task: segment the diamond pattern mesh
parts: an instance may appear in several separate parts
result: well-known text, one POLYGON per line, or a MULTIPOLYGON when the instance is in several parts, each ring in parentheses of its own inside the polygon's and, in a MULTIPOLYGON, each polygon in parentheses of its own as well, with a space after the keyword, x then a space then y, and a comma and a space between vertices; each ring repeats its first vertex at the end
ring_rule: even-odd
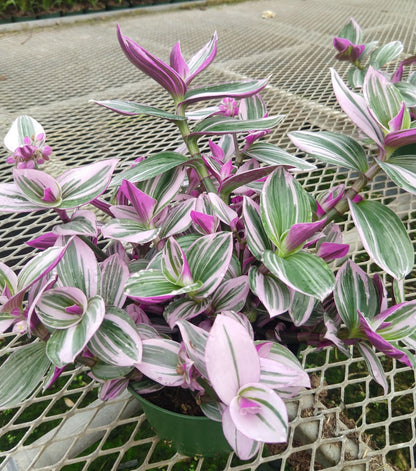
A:
MULTIPOLYGON (((30 114, 43 124, 55 154, 49 169, 57 175, 70 165, 117 157, 125 167, 138 156, 157 151, 174 149, 179 141, 174 127, 151 119, 124 118, 94 105, 88 100, 117 98, 137 101, 168 109, 169 99, 125 59, 116 42, 114 25, 119 21, 124 33, 166 60, 171 46, 180 38, 185 57, 198 49, 216 29, 220 37, 218 58, 205 74, 204 82, 213 82, 272 76, 264 95, 270 114, 285 114, 285 121, 271 134, 271 141, 292 152, 296 151, 286 135, 288 131, 303 129, 340 131, 354 135, 356 131, 337 106, 329 81, 329 67, 335 65, 331 47, 332 37, 352 15, 364 29, 367 40, 378 39, 382 43, 397 39, 404 43, 406 54, 415 53, 414 0, 278 0, 261 0, 239 4, 152 11, 145 14, 137 10, 116 18, 94 19, 74 24, 0 33, 0 56, 2 60, 0 88, 0 134, 4 135, 13 119, 19 114, 30 114), (261 19, 264 10, 274 10, 275 18, 261 19)), ((327 349, 318 353, 308 349, 302 352, 302 360, 316 386, 289 405, 291 424, 288 445, 267 446, 250 462, 240 462, 233 454, 218 461, 181 457, 167 444, 157 439, 135 401, 126 396, 105 404, 97 401, 96 385, 81 368, 65 371, 53 388, 45 392, 39 391, 23 405, 0 413, 0 469, 11 470, 176 470, 337 470, 372 470, 415 469, 415 377, 412 371, 393 360, 379 356, 387 371, 390 388, 387 396, 369 377, 362 358, 348 358, 327 349)), ((23 242, 54 226, 56 219, 53 214, 40 212, 26 216, 0 215, 0 259, 17 269, 34 251, 23 242)), ((368 190, 374 198, 390 205, 403 220, 411 236, 415 238, 416 202, 383 178, 377 178, 368 190)), ((316 194, 344 179, 351 182, 355 175, 321 165, 316 171, 300 176, 307 188, 316 194)), ((359 244, 350 217, 343 222, 357 262, 367 270, 376 270, 359 244)), ((0 337, 1 355, 20 348, 25 340, 8 333, 0 337)), ((415 273, 405 282, 408 300, 415 298, 415 273)), ((10 169, 0 163, 0 181, 10 181, 10 169)), ((335 64, 342 74, 346 70, 342 64, 335 64)), ((0 162, 4 162, 6 154, 0 150, 0 162)))

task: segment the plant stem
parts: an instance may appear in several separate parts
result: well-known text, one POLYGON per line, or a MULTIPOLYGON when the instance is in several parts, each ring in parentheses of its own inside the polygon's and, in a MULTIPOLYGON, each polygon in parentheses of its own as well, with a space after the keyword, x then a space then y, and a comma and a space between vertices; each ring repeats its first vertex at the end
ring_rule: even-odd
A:
MULTIPOLYGON (((195 161, 193 165, 199 177, 201 183, 205 188, 207 192, 212 192, 216 193, 217 191, 215 187, 210 178, 208 171, 202 158, 200 150, 195 140, 189 138, 190 132, 189 126, 187 121, 183 120, 175 122, 179 130, 191 156, 195 161)), ((177 106, 177 114, 181 116, 185 116, 185 112, 182 106, 177 106)))
POLYGON ((345 193, 342 199, 338 202, 336 206, 327 212, 323 217, 327 220, 327 224, 346 212, 349 207, 348 201, 351 200, 361 192, 367 185, 381 170, 381 169, 377 164, 373 164, 364 174, 360 174, 359 176, 353 184, 345 193))

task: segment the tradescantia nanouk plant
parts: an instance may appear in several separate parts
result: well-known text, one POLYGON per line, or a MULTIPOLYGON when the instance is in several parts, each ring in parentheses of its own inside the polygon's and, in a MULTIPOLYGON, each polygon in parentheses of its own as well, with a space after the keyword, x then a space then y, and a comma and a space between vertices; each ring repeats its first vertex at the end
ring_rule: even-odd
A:
POLYGON ((171 94, 172 108, 166 111, 148 105, 118 100, 96 101, 98 105, 127 116, 146 116, 175 123, 184 143, 174 151, 168 150, 137 159, 127 170, 115 174, 116 158, 65 171, 55 178, 40 168, 51 155, 43 127, 32 117, 19 116, 4 139, 13 167, 13 183, 0 184, 0 212, 57 211, 62 222, 28 243, 40 251, 16 275, 6 264, 0 263, 0 329, 40 338, 10 355, 0 369, 0 407, 11 408, 29 396, 41 381, 47 389, 70 363, 82 363, 101 384, 100 397, 104 400, 118 396, 130 383, 142 394, 170 387, 189 389, 205 415, 222 423, 225 437, 241 459, 255 455, 263 442, 285 442, 288 434, 288 417, 284 400, 311 386, 309 378, 287 345, 305 342, 320 348, 331 345, 348 355, 354 345, 365 359, 372 377, 387 391, 388 384, 376 350, 415 367, 416 327, 416 301, 404 301, 404 280, 415 265, 411 240, 397 214, 379 202, 365 199, 359 195, 376 175, 383 172, 402 189, 416 195, 415 125, 416 85, 415 74, 404 77, 404 66, 416 61, 414 57, 404 59, 392 75, 383 70, 385 63, 398 60, 403 48, 397 41, 378 48, 375 43, 363 44, 360 26, 352 19, 334 41, 338 59, 350 62, 349 85, 332 69, 332 84, 340 107, 358 128, 364 138, 360 141, 336 132, 292 132, 288 136, 301 151, 324 163, 353 170, 358 176, 350 188, 341 184, 320 195, 307 193, 295 175, 316 168, 309 160, 292 155, 267 141, 267 134, 284 116, 270 116, 260 94, 267 85, 266 79, 194 87, 191 82, 213 62, 217 49, 217 34, 187 62, 177 42, 167 64, 118 31, 118 41, 128 60, 171 94), (380 276, 366 273, 348 257, 349 247, 343 243, 338 219, 349 210, 363 245, 371 258, 392 280, 393 294, 391 303, 380 276))

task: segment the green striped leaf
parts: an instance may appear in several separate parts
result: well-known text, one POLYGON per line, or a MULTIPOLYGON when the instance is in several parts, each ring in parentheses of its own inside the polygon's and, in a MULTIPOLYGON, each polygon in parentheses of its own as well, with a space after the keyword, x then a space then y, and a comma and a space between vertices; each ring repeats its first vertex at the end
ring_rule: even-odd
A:
POLYGON ((87 306, 87 299, 84 293, 77 288, 71 287, 53 288, 44 292, 36 304, 36 312, 42 323, 54 329, 65 329, 80 322, 84 310, 87 306), (68 309, 76 306, 80 311, 75 313, 68 311, 68 309))
POLYGON ((291 299, 289 311, 289 314, 295 326, 300 326, 305 324, 309 319, 313 311, 316 301, 314 297, 306 295, 298 291, 292 291, 291 295, 291 299))
POLYGON ((391 313, 384 320, 386 327, 381 326, 377 330, 377 334, 381 335, 386 340, 390 342, 401 340, 406 337, 413 334, 415 330, 416 318, 416 301, 410 301, 394 306, 387 311, 391 313))
POLYGON ((335 280, 333 275, 327 264, 320 258, 312 254, 305 252, 298 252, 291 255, 286 258, 282 258, 270 251, 266 251, 263 256, 263 261, 266 267, 279 279, 292 288, 302 293, 316 298, 322 301, 330 294, 334 286, 335 280))
POLYGON ((316 169, 316 166, 304 160, 292 155, 273 144, 264 142, 254 142, 245 153, 250 157, 269 165, 278 165, 294 167, 294 168, 307 171, 316 169))
POLYGON ((191 226, 192 220, 190 216, 190 212, 195 209, 196 199, 190 198, 170 208, 169 212, 161 227, 158 235, 160 239, 166 238, 176 234, 184 232, 191 226))
POLYGON ((238 110, 238 115, 240 119, 249 119, 247 120, 263 118, 267 113, 267 108, 263 100, 259 94, 256 94, 249 97, 243 98, 240 102, 238 110))
POLYGON ((100 273, 97 260, 93 251, 83 241, 78 238, 74 238, 68 247, 64 255, 57 266, 57 270, 60 286, 74 287, 79 288, 89 299, 99 293, 100 279, 100 273))
POLYGON ((198 371, 206 378, 208 377, 205 361, 205 349, 208 336, 208 332, 201 328, 194 325, 189 322, 183 320, 177 322, 188 356, 194 363, 198 371))
POLYGON ((232 233, 224 232, 221 232, 201 237, 194 242, 188 249, 186 254, 191 271, 193 279, 200 282, 201 286, 193 293, 194 296, 204 298, 213 292, 222 281, 230 263, 232 255, 233 245, 232 233))
POLYGON ((379 47, 371 53, 370 58, 370 64, 376 69, 380 69, 384 65, 389 62, 393 61, 398 58, 403 51, 403 44, 399 41, 394 41, 379 47))
POLYGON ((132 183, 141 182, 157 176, 163 173, 187 162, 188 158, 181 154, 176 152, 167 151, 154 154, 137 163, 132 167, 121 173, 113 177, 110 186, 112 187, 120 185, 123 179, 131 182, 132 183))
POLYGON ((107 306, 111 306, 122 307, 125 300, 125 296, 123 292, 125 282, 129 276, 129 272, 127 264, 119 254, 114 254, 109 257, 100 265, 101 275, 101 288, 100 293, 104 300, 107 306))
POLYGON ((209 300, 205 299, 201 301, 192 299, 183 298, 179 298, 172 301, 164 310, 163 314, 166 321, 173 330, 176 323, 180 321, 189 320, 195 317, 205 311, 209 306, 209 300))
POLYGON ((293 225, 299 223, 310 222, 312 218, 312 213, 308 194, 304 190, 291 174, 280 167, 266 179, 261 197, 261 218, 266 233, 276 246, 279 247, 283 236, 293 225))
POLYGON ((69 170, 65 172, 56 179, 62 190, 62 202, 60 206, 61 209, 67 209, 74 208, 87 203, 101 195, 107 188, 111 180, 112 174, 119 159, 112 159, 97 162, 92 164, 69 170))
POLYGON ((342 109, 358 128, 363 132, 380 147, 383 147, 384 140, 384 136, 378 122, 376 120, 368 111, 368 104, 360 94, 353 92, 349 89, 335 70, 331 68, 332 82, 336 97, 339 104, 342 109))
POLYGON ((403 189, 413 194, 416 194, 416 167, 415 154, 411 155, 399 155, 390 157, 386 163, 377 159, 377 163, 398 187, 403 189))
POLYGON ((45 343, 41 342, 33 342, 35 343, 20 347, 13 352, 0 368, 0 409, 8 409, 16 406, 29 397, 43 378, 51 364, 45 353, 45 343))
POLYGON ((96 296, 88 300, 87 308, 82 316, 81 321, 74 326, 64 329, 54 331, 47 342, 46 353, 53 364, 58 367, 62 367, 74 361, 77 355, 81 353, 91 338, 100 326, 104 318, 105 310, 105 305, 103 300, 100 296, 96 296))
POLYGON ((42 207, 59 207, 62 201, 62 192, 60 186, 54 178, 48 174, 42 171, 33 169, 14 169, 13 175, 16 184, 25 196, 27 200, 42 207), (49 191, 49 195, 46 195, 45 191, 49 191))
POLYGON ((271 317, 279 315, 287 311, 290 304, 290 293, 286 285, 281 282, 271 275, 263 274, 256 266, 251 266, 249 273, 249 281, 251 290, 259 299, 261 301, 271 317))
POLYGON ((89 342, 88 347, 96 356, 104 362, 114 366, 127 367, 132 366, 141 361, 142 353, 142 342, 135 325, 129 315, 120 309, 114 307, 108 308, 104 318, 99 328, 89 342))
POLYGON ((101 380, 105 381, 113 379, 122 378, 132 371, 133 367, 121 367, 112 365, 99 361, 90 369, 95 378, 101 379, 101 380))
POLYGON ((248 383, 257 382, 260 378, 260 364, 258 355, 256 349, 249 333, 245 327, 238 321, 225 315, 221 314, 216 316, 214 323, 210 331, 206 345, 206 350, 205 359, 209 380, 211 384, 218 396, 225 404, 229 404, 236 397, 238 392, 241 387, 248 383))
POLYGON ((312 155, 323 162, 359 171, 363 173, 367 171, 368 165, 365 152, 361 145, 351 137, 338 133, 326 131, 316 132, 299 131, 289 133, 289 136, 294 144, 303 151, 312 155))
POLYGON ((204 100, 217 99, 226 97, 237 98, 243 98, 258 93, 267 85, 268 79, 264 79, 262 80, 255 80, 243 82, 233 82, 222 84, 206 86, 204 87, 191 89, 186 92, 184 101, 181 103, 188 105, 188 104, 204 100))
POLYGON ((215 311, 215 312, 230 311, 234 311, 239 312, 244 306, 246 302, 249 289, 248 276, 243 275, 225 281, 219 285, 211 297, 211 304, 215 311))
POLYGON ((350 201, 350 211, 364 247, 376 264, 392 276, 398 279, 404 278, 412 270, 414 263, 414 253, 411 241, 403 224, 397 215, 388 208, 377 201, 365 201, 355 204, 350 201))
POLYGON ((285 404, 278 394, 267 386, 259 383, 245 385, 239 390, 238 395, 230 404, 230 413, 235 425, 238 430, 244 430, 244 434, 249 438, 256 441, 274 443, 286 442, 288 433, 288 416, 285 404), (258 406, 258 411, 254 414, 244 414, 240 405, 241 397, 258 406))
POLYGON ((246 230, 245 234, 248 246, 252 254, 260 261, 265 250, 272 250, 273 246, 266 234, 260 215, 260 207, 250 198, 244 197, 243 204, 243 214, 246 230))
POLYGON ((334 298, 339 315, 351 332, 359 327, 359 321, 358 310, 368 319, 371 320, 379 311, 379 298, 374 283, 366 273, 357 265, 349 260, 341 268, 337 274, 334 292, 334 298))
POLYGON ((0 212, 10 213, 14 213, 19 212, 19 213, 36 211, 42 209, 44 209, 47 205, 35 203, 28 200, 26 196, 19 188, 15 183, 4 183, 0 185, 0 212))
POLYGON ((216 116, 210 117, 196 124, 190 136, 216 135, 245 132, 249 132, 253 130, 268 130, 280 123, 284 116, 278 115, 265 118, 253 120, 246 120, 244 121, 222 116, 216 116))
MULTIPOLYGON (((389 130, 389 122, 398 115, 402 107, 403 99, 397 89, 383 73, 370 67, 367 71, 363 85, 363 94, 372 112, 381 125, 387 130, 389 130)), ((406 108, 405 114, 407 114, 407 121, 410 122, 409 113, 406 108)))
POLYGON ((91 100, 92 102, 116 112, 120 114, 129 116, 146 115, 166 119, 172 121, 179 121, 186 120, 185 117, 170 113, 160 109, 146 105, 141 104, 128 101, 119 100, 115 99, 116 100, 107 100, 99 101, 91 100))
POLYGON ((134 274, 128 279, 125 285, 125 295, 144 302, 155 302, 155 303, 167 300, 177 295, 182 294, 196 290, 201 287, 201 282, 197 282, 185 287, 179 286, 167 280, 162 271, 155 269, 147 269, 134 274))
POLYGON ((184 381, 183 377, 178 372, 180 344, 170 339, 151 339, 143 341, 143 353, 141 362, 136 365, 137 369, 149 378, 157 382, 166 386, 180 386, 184 381))
POLYGON ((42 126, 33 118, 27 115, 21 115, 16 118, 12 124, 10 129, 6 135, 4 139, 4 144, 6 148, 12 152, 16 151, 16 148, 24 145, 24 138, 27 137, 31 138, 39 134, 44 134, 45 132, 42 126))
POLYGON ((155 239, 159 232, 159 228, 153 228, 147 227, 142 223, 132 219, 127 219, 115 218, 102 227, 102 233, 105 238, 119 240, 117 241, 128 242, 134 244, 145 244, 155 239))
POLYGON ((385 394, 387 394, 389 389, 388 384, 387 378, 382 364, 380 360, 372 348, 368 343, 364 342, 359 342, 357 346, 366 363, 369 372, 375 381, 382 386, 385 394))

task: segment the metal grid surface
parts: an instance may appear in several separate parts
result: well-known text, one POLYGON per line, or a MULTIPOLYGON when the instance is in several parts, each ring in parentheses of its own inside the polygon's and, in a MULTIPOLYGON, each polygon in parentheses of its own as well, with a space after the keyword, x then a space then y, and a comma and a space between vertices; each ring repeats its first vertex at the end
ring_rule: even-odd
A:
MULTIPOLYGON (((140 13, 131 11, 128 15, 5 33, 0 33, 0 135, 4 135, 17 114, 30 114, 43 124, 54 152, 53 173, 58 173, 71 164, 92 162, 102 158, 119 157, 125 167, 137 157, 152 151, 174 149, 179 140, 174 127, 150 120, 127 119, 94 106, 88 100, 116 98, 133 100, 165 108, 170 107, 168 98, 125 59, 116 42, 114 25, 119 22, 124 33, 166 60, 171 46, 179 39, 185 56, 196 50, 217 30, 220 39, 217 59, 203 77, 206 82, 273 76, 264 95, 270 114, 286 114, 285 122, 271 134, 271 141, 290 151, 295 150, 286 136, 287 131, 303 129, 340 131, 354 135, 356 131, 337 106, 329 81, 329 67, 335 65, 331 45, 333 36, 353 16, 365 30, 367 40, 378 39, 382 44, 396 38, 404 43, 406 55, 415 52, 414 21, 416 10, 414 0, 262 0, 243 3, 140 13), (262 19, 262 11, 274 11, 275 18, 262 19)), ((307 349, 302 354, 302 362, 311 375, 315 387, 288 405, 291 418, 290 437, 287 445, 265 447, 256 458, 244 464, 231 455, 215 467, 212 460, 191 458, 187 461, 155 437, 136 403, 126 396, 105 404, 96 401, 96 386, 82 369, 67 370, 53 389, 38 393, 19 407, 0 413, 0 469, 15 470, 157 470, 293 470, 369 470, 416 469, 414 450, 416 440, 415 421, 416 387, 414 373, 394 360, 380 357, 387 370, 390 389, 386 396, 368 375, 362 358, 345 358, 328 350, 318 353, 307 349)), ((33 251, 23 242, 53 226, 57 219, 49 213, 36 213, 28 216, 0 215, 0 259, 17 269, 33 251)), ((369 189, 373 197, 392 207, 404 222, 411 236, 415 240, 416 201, 383 178, 377 178, 369 189)), ((341 180, 353 181, 354 175, 322 166, 317 170, 301 177, 306 187, 316 195, 341 180)), ((358 243, 350 217, 343 222, 356 261, 365 269, 374 271, 375 267, 358 243)), ((18 349, 25 340, 5 333, 0 339, 0 354, 18 349)), ((416 277, 414 272, 404 286, 409 300, 414 298, 416 277)), ((0 179, 10 181, 10 169, 0 163, 0 179)), ((342 74, 346 71, 343 64, 335 64, 342 74)), ((5 162, 6 154, 0 150, 0 162, 5 162)))

